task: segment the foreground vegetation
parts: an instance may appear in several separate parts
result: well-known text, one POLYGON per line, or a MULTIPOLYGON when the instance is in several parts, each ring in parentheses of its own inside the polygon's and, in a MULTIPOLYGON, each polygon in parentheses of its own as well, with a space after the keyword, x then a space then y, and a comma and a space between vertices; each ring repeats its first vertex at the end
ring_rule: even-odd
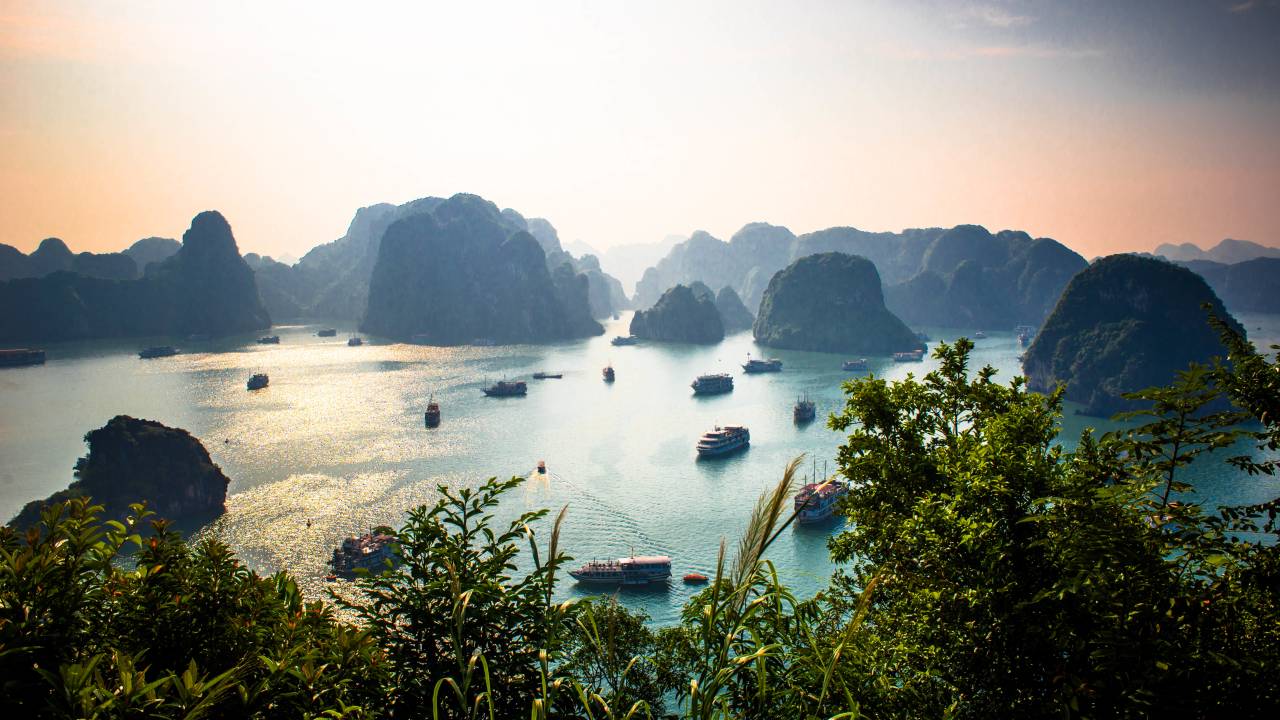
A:
MULTIPOLYGON (((81 499, 49 506, 37 529, 0 536, 0 699, 12 717, 493 718, 708 718, 1123 717, 1255 717, 1280 707, 1280 554, 1275 543, 1280 498, 1256 506, 1208 509, 1196 503, 1184 469, 1204 453, 1227 454, 1241 441, 1280 450, 1280 371, 1229 328, 1220 326, 1231 363, 1188 369, 1173 385, 1138 394, 1148 408, 1131 416, 1142 425, 1098 438, 1086 435, 1072 453, 1056 444, 1061 396, 1029 393, 1020 380, 999 384, 989 368, 970 373, 968 341, 937 348, 941 368, 921 379, 852 381, 833 428, 849 433, 838 457, 839 473, 853 487, 843 506, 849 524, 830 544, 840 566, 826 592, 796 599, 779 580, 766 553, 790 522, 797 463, 758 501, 743 537, 721 551, 715 579, 685 607, 680 626, 652 631, 641 616, 608 599, 558 603, 554 593, 567 558, 557 545, 563 511, 544 540, 531 531, 545 510, 497 527, 494 509, 519 478, 443 494, 436 506, 415 508, 397 534, 402 562, 396 570, 359 579, 357 599, 342 604, 360 621, 346 624, 326 604, 305 602, 287 574, 258 577, 215 540, 189 544, 137 506, 129 523, 101 522, 98 508, 81 499)), ((1276 461, 1233 457, 1242 481, 1276 472, 1276 461)))

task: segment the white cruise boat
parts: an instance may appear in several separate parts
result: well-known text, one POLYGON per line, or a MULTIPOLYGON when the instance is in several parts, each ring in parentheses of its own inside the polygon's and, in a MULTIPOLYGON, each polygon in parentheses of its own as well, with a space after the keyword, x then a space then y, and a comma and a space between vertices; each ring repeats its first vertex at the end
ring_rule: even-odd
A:
POLYGON ((732 426, 716 427, 714 430, 706 433, 701 437, 696 446, 697 453, 701 457, 712 457, 727 454, 749 446, 750 436, 748 428, 741 426, 732 426))
POLYGON ((641 585, 658 582, 666 582, 671 576, 671 560, 670 556, 634 556, 608 561, 589 561, 576 570, 570 570, 569 574, 580 583, 608 585, 641 585))

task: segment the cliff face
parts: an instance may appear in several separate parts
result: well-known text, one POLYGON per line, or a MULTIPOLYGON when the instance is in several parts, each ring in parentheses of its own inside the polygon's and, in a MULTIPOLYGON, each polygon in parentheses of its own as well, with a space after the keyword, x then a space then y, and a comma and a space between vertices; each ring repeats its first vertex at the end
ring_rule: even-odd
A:
POLYGON ((198 214, 185 236, 182 248, 169 259, 151 266, 152 271, 142 279, 110 280, 61 271, 43 277, 18 279, 0 283, 0 340, 56 340, 147 335, 227 334, 253 331, 270 326, 270 320, 260 300, 252 271, 240 256, 229 226, 217 211, 198 214))
POLYGON ((89 496, 105 507, 107 516, 120 516, 127 512, 129 503, 144 502, 161 517, 171 519, 223 513, 229 479, 212 460, 200 441, 181 429, 168 427, 160 423, 121 415, 112 419, 103 427, 89 432, 85 437, 90 452, 76 463, 76 480, 67 488, 42 501, 32 501, 11 521, 11 525, 22 529, 38 522, 41 506, 80 496, 89 496))
POLYGON ((474 195, 456 195, 429 212, 412 215, 392 223, 384 233, 371 279, 367 312, 361 325, 364 330, 394 338, 444 345, 465 344, 481 338, 500 343, 546 342, 603 333, 603 328, 589 317, 586 280, 569 268, 549 273, 544 252, 534 236, 516 227, 492 204, 474 195))
POLYGON ((630 333, 642 338, 659 341, 704 344, 716 343, 724 339, 724 327, 712 295, 705 287, 696 289, 682 285, 678 285, 665 292, 651 309, 635 313, 630 324, 630 333))
POLYGON ((921 348, 922 344, 905 324, 885 308, 879 274, 874 265, 865 258, 838 253, 823 253, 802 258, 775 274, 766 289, 754 327, 754 340, 763 345, 788 349, 881 355, 921 348))
POLYGON ((744 304, 732 287, 726 286, 721 288, 715 299, 715 304, 720 314, 726 332, 736 332, 751 329, 754 324, 755 317, 744 304))
POLYGON ((1097 261, 1073 278, 1024 357, 1023 368, 1032 389, 1045 392, 1065 383, 1067 399, 1083 404, 1087 414, 1108 415, 1137 406, 1120 396, 1126 393, 1168 383, 1191 362, 1204 362, 1224 352, 1200 305, 1205 303, 1243 332, 1204 280, 1191 271, 1165 261, 1131 255, 1114 255, 1097 261))
POLYGON ((197 215, 183 237, 182 248, 154 272, 153 277, 162 284, 173 299, 171 333, 182 334, 200 333, 218 336, 267 328, 272 323, 261 302, 253 272, 241 256, 229 225, 223 216, 215 211, 206 211, 197 215))

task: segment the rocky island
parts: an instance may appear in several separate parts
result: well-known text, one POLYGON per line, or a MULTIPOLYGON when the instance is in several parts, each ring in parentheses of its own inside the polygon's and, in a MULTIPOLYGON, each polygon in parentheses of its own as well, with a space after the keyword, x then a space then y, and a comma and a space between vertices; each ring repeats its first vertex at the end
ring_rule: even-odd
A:
POLYGON ((129 511, 129 504, 146 501, 148 509, 167 519, 198 518, 223 513, 229 479, 213 461, 202 444, 185 430, 168 427, 159 422, 118 415, 101 428, 86 433, 89 453, 75 464, 75 481, 67 488, 42 501, 29 502, 9 524, 17 528, 26 528, 38 522, 43 505, 76 497, 87 496, 105 507, 107 517, 121 517, 129 511))
MULTIPOLYGON (((254 273, 240 256, 230 226, 219 212, 207 211, 195 216, 179 250, 163 261, 149 263, 146 275, 136 279, 111 279, 89 276, 70 270, 60 270, 44 276, 15 279, 0 283, 0 341, 25 340, 68 340, 149 335, 186 336, 192 334, 219 336, 268 328, 271 321, 260 300, 254 273)), ((136 264, 128 255, 120 255, 132 268, 136 264)))
POLYGON ((1113 255, 1096 261, 1073 279, 1023 358, 1023 369, 1031 389, 1045 392, 1065 383, 1066 399, 1083 404, 1085 414, 1105 416, 1141 405, 1121 397, 1126 393, 1168 383, 1191 362, 1203 362, 1225 353, 1214 330, 1208 325, 1202 305, 1209 303, 1212 312, 1243 333, 1243 329, 1227 312, 1219 298, 1200 276, 1181 266, 1161 260, 1133 255, 1113 255))
POLYGON ((460 194, 434 205, 430 211, 406 216, 390 224, 381 239, 369 284, 367 311, 361 324, 362 330, 397 339, 437 345, 459 345, 481 340, 500 344, 546 342, 602 334, 603 328, 591 318, 587 279, 565 263, 550 272, 542 246, 529 232, 511 221, 494 204, 474 195, 460 194))
POLYGON ((684 285, 677 285, 664 292, 656 304, 648 310, 635 312, 630 324, 630 334, 648 340, 702 344, 713 344, 723 340, 725 332, 723 323, 712 294, 705 286, 695 288, 684 285))
POLYGON ((772 347, 814 351, 884 355, 922 348, 923 344, 905 324, 885 307, 880 277, 875 266, 867 258, 839 253, 822 253, 801 258, 774 275, 766 288, 754 326, 754 336, 757 343, 772 347))

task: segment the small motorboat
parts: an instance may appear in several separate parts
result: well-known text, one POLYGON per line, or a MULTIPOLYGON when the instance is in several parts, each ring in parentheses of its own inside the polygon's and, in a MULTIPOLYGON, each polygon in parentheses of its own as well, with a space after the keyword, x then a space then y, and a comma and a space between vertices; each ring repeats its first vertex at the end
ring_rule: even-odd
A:
POLYGON ((262 337, 257 340, 258 344, 280 344, 280 339, 278 335, 273 335, 271 336, 266 336, 262 337))
POLYGON ((539 460, 537 464, 537 473, 540 474, 545 475, 547 471, 546 464, 545 460, 539 460))
POLYGON ((336 328, 325 328, 320 330, 316 333, 318 337, 335 337, 337 332, 336 328))
POLYGON ((431 428, 439 427, 441 420, 441 412, 439 404, 431 396, 427 408, 424 414, 424 419, 426 427, 431 428))
POLYGON ((611 383, 615 381, 615 372, 611 365, 604 367, 602 372, 604 381, 608 383, 611 383))
POLYGON ((247 389, 253 391, 262 389, 268 386, 269 382, 269 376, 265 373, 255 373, 247 382, 247 389))
POLYGON ((700 584, 707 583, 709 580, 708 576, 695 572, 691 572, 683 575, 683 582, 686 584, 700 584))
POLYGON ((563 373, 554 373, 542 371, 534 373, 532 377, 535 379, 559 379, 563 378, 563 373))
POLYGON ((357 336, 349 337, 347 344, 352 347, 361 346, 363 345, 363 339, 357 336))

